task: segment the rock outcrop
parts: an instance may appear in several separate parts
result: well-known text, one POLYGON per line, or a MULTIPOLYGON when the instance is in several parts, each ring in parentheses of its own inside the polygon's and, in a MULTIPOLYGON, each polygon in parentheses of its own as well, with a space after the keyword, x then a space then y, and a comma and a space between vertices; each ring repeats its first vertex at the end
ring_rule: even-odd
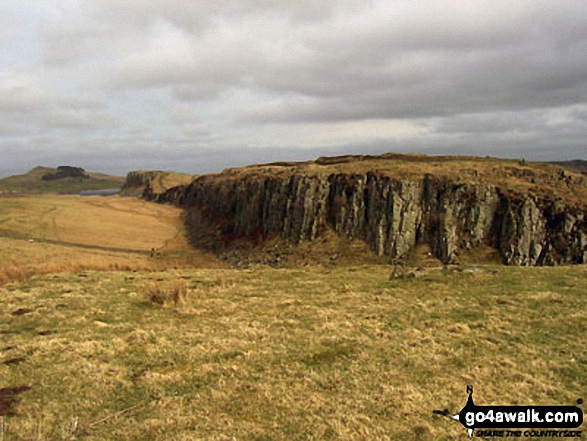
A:
POLYGON ((44 174, 41 179, 47 181, 69 178, 90 179, 90 176, 88 176, 83 168, 68 166, 58 166, 56 172, 44 174))
MULTIPOLYGON (((296 241, 314 240, 329 228, 347 238, 365 241, 376 254, 400 258, 418 244, 427 244, 434 255, 445 263, 457 262, 462 253, 480 246, 489 246, 498 251, 504 263, 519 265, 548 265, 566 263, 585 263, 587 259, 587 211, 580 198, 570 201, 545 191, 543 186, 517 189, 510 183, 501 184, 483 178, 483 174, 470 169, 470 175, 479 177, 471 180, 427 173, 396 177, 371 166, 372 170, 359 173, 339 172, 329 169, 312 170, 305 164, 301 168, 291 165, 279 167, 277 172, 266 172, 260 167, 198 177, 190 185, 173 188, 153 199, 162 202, 174 202, 193 210, 199 210, 225 234, 234 237, 265 237, 278 235, 296 241)), ((567 196, 585 190, 585 181, 565 173, 527 169, 524 163, 523 169, 499 167, 518 184, 521 175, 527 182, 553 179, 553 186, 567 196)))
POLYGON ((182 185, 187 185, 196 177, 190 175, 172 172, 156 171, 140 171, 132 171, 128 173, 123 187, 120 194, 124 196, 136 196, 143 197, 147 199, 154 200, 161 195, 170 189, 182 185))

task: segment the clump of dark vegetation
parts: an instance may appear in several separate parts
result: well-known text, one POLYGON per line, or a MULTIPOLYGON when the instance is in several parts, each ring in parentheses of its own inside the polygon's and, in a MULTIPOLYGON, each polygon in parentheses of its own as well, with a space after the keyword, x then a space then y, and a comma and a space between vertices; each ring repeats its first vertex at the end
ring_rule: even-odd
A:
POLYGON ((20 308, 12 312, 13 317, 14 316, 18 316, 27 314, 33 312, 33 310, 28 308, 20 308))
POLYGON ((47 181, 56 180, 65 178, 69 178, 90 179, 90 176, 88 176, 83 168, 67 166, 57 166, 57 172, 53 173, 48 173, 42 176, 42 180, 47 181))
POLYGON ((13 410, 12 408, 16 401, 17 395, 23 392, 30 390, 32 388, 29 386, 18 386, 20 387, 4 388, 0 389, 0 416, 13 415, 13 410))
POLYGON ((16 365, 26 361, 25 358, 21 357, 17 357, 5 361, 2 363, 8 366, 12 365, 16 365))

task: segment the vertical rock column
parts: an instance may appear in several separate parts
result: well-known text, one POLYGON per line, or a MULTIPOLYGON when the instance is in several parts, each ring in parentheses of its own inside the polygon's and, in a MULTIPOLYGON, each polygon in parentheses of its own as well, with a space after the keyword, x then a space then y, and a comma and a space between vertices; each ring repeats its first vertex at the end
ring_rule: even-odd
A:
POLYGON ((505 263, 524 266, 531 265, 536 265, 539 261, 543 247, 545 243, 545 230, 546 220, 533 199, 528 196, 522 200, 508 200, 507 205, 507 209, 503 220, 502 227, 500 245, 500 250, 505 263))

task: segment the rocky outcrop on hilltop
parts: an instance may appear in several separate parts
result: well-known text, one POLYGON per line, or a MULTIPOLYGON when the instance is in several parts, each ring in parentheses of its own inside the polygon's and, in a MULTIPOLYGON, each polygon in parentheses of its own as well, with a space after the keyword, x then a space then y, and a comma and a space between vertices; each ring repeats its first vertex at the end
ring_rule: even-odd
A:
MULTIPOLYGON (((375 254, 401 258, 418 244, 427 244, 434 255, 444 263, 458 262, 460 254, 479 246, 489 246, 498 251, 504 263, 519 265, 545 265, 565 263, 583 263, 587 261, 587 222, 585 205, 570 202, 550 194, 536 191, 518 191, 512 186, 478 180, 474 182, 426 173, 419 177, 393 177, 376 170, 359 173, 310 173, 291 170, 287 173, 261 173, 256 169, 249 172, 245 169, 237 174, 202 176, 186 186, 173 189, 157 198, 161 202, 173 202, 204 213, 225 235, 233 237, 268 237, 276 235, 299 242, 316 240, 329 227, 341 236, 366 242, 375 254)), ((586 181, 564 174, 551 179, 559 180, 562 187, 569 187, 569 179, 584 190, 586 181)), ((527 173, 528 180, 548 179, 536 173, 527 173)))
POLYGON ((90 179, 90 176, 86 174, 83 168, 68 166, 58 166, 56 172, 45 174, 40 178, 45 181, 49 181, 68 178, 90 179))
POLYGON ((125 182, 120 192, 121 195, 128 196, 143 196, 146 190, 151 188, 151 183, 155 177, 155 172, 139 171, 132 171, 127 174, 125 182))
POLYGON ((120 194, 124 196, 134 196, 143 197, 151 200, 155 200, 169 190, 175 187, 189 184, 194 178, 194 176, 179 173, 159 171, 132 171, 128 173, 123 187, 120 194))

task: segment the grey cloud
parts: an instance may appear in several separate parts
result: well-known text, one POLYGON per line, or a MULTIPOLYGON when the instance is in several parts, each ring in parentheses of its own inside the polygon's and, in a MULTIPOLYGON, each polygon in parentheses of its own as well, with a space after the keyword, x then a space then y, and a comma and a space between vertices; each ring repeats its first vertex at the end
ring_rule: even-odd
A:
POLYGON ((43 129, 78 128, 94 128, 112 126, 116 121, 103 104, 94 98, 80 95, 56 95, 48 90, 43 78, 14 72, 0 74, 0 122, 7 127, 30 127, 33 131, 43 129))
POLYGON ((433 121, 430 126, 435 126, 435 131, 442 133, 469 133, 473 134, 486 133, 530 132, 545 130, 547 125, 547 117, 543 112, 533 111, 530 114, 522 112, 510 112, 483 114, 463 115, 447 118, 441 118, 435 125, 433 121))
POLYGON ((259 18, 276 19, 286 22, 313 22, 325 20, 345 5, 352 5, 354 1, 324 0, 319 3, 309 0, 302 0, 295 2, 286 2, 270 0, 223 0, 207 1, 177 0, 172 2, 158 1, 145 2, 141 0, 90 0, 79 3, 75 6, 63 0, 57 2, 61 7, 61 13, 57 15, 53 21, 41 27, 41 32, 46 40, 45 61, 58 64, 76 61, 83 58, 108 54, 118 54, 126 50, 139 51, 141 43, 148 39, 153 28, 164 23, 188 33, 196 38, 205 37, 206 33, 218 35, 218 27, 226 23, 248 23, 259 18))
POLYGON ((168 119, 181 133, 183 138, 188 142, 195 139, 201 140, 201 139, 212 135, 211 129, 209 124, 202 121, 198 110, 186 103, 182 103, 170 107, 168 111, 168 119))
POLYGON ((37 80, 31 76, 20 72, 14 73, 0 72, 0 111, 4 113, 19 112, 27 112, 46 105, 46 98, 44 93, 37 80))
MULTIPOLYGON (((131 23, 129 27, 145 37, 141 45, 129 44, 126 55, 121 53, 106 71, 106 83, 123 88, 170 88, 175 97, 187 101, 213 98, 228 88, 239 87, 319 99, 306 108, 285 99, 282 111, 270 110, 270 114, 243 115, 244 120, 293 121, 349 119, 378 117, 399 118, 510 108, 521 109, 581 102, 585 96, 587 49, 587 14, 580 13, 584 8, 582 2, 565 1, 557 8, 531 2, 493 1, 463 3, 405 2, 363 4, 361 8, 349 2, 340 7, 329 1, 314 21, 292 22, 298 11, 313 11, 308 2, 302 2, 296 9, 281 2, 150 2, 92 2, 101 19, 120 24, 131 23)), ((105 44, 119 38, 121 30, 115 30, 110 36, 102 35, 105 44)), ((123 48, 128 40, 124 38, 117 44, 123 48)))
POLYGON ((184 84, 176 85, 171 88, 172 94, 175 99, 185 102, 192 102, 212 98, 218 95, 223 89, 223 85, 210 81, 203 81, 196 84, 184 84))
POLYGON ((271 108, 264 114, 244 114, 243 119, 275 121, 295 121, 367 118, 399 118, 443 115, 503 109, 525 109, 578 103, 585 101, 587 94, 587 39, 568 46, 563 52, 551 47, 510 48, 500 51, 461 53, 407 52, 384 65, 369 69, 360 63, 318 63, 306 69, 292 67, 284 74, 266 78, 262 83, 265 87, 294 92, 293 96, 284 98, 279 109, 271 108))
POLYGON ((476 134, 484 133, 491 134, 532 133, 537 135, 548 133, 560 135, 564 134, 568 135, 573 132, 581 136, 587 132, 587 105, 577 105, 561 108, 539 109, 518 112, 508 111, 502 112, 469 114, 446 118, 432 118, 422 123, 431 128, 438 133, 447 133, 476 134))
POLYGON ((0 151, 6 164, 30 161, 74 159, 101 168, 133 167, 143 160, 145 167, 186 167, 193 159, 194 169, 210 170, 223 164, 291 158, 303 159, 314 154, 393 151, 451 152, 527 156, 585 154, 587 89, 587 7, 583 0, 562 0, 554 2, 490 0, 456 1, 370 0, 338 0, 285 2, 274 0, 153 0, 60 0, 31 6, 12 0, 0 4, 0 39, 8 55, 0 61, 0 151), (404 130, 395 135, 382 124, 370 125, 373 120, 390 122, 404 130), (343 140, 332 127, 343 128, 353 140, 343 140))
MULTIPOLYGON (((194 2, 193 0, 177 0, 173 2, 159 1, 145 2, 141 0, 127 0, 123 2, 115 0, 96 0, 91 3, 90 10, 98 17, 102 19, 141 26, 148 26, 150 22, 159 18, 191 30, 201 28, 214 23, 216 20, 228 17, 241 17, 276 15, 283 16, 294 22, 312 22, 324 20, 332 15, 342 7, 357 5, 355 1, 341 0, 324 0, 319 3, 311 0, 301 0, 294 2, 285 2, 277 0, 206 0, 194 2)), ((371 2, 363 2, 364 6, 371 2)))

